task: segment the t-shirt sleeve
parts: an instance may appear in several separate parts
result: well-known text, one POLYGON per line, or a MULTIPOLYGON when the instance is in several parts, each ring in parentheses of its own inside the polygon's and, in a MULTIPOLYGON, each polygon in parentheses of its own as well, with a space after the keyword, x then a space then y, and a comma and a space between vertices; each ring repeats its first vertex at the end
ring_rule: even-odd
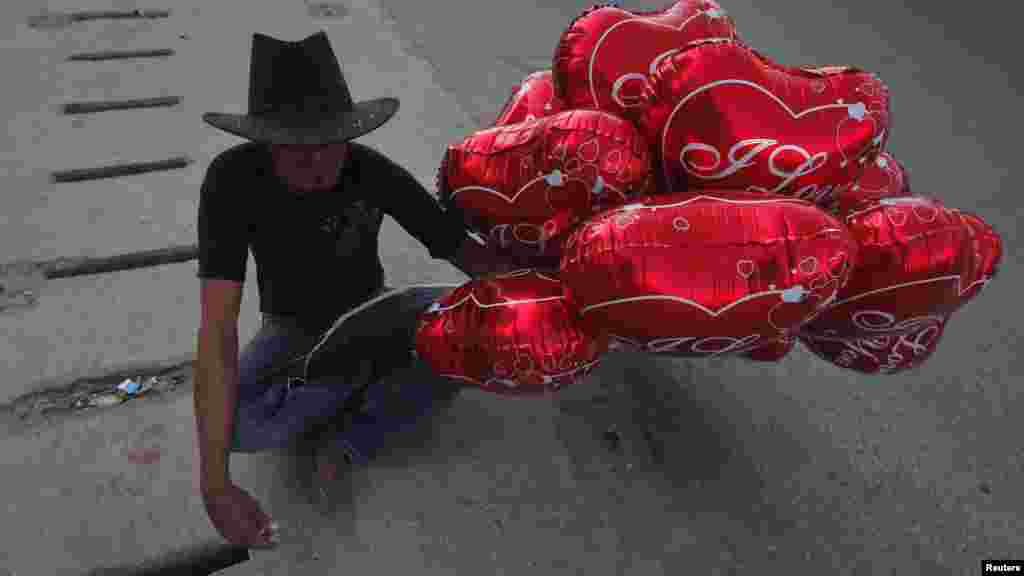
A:
POLYGON ((207 169, 201 188, 197 222, 199 254, 198 277, 209 279, 223 279, 244 282, 248 255, 249 242, 247 214, 245 207, 237 202, 235 192, 241 183, 237 178, 231 178, 224 155, 215 158, 207 169))
POLYGON ((437 199, 407 170, 378 152, 369 149, 367 163, 371 168, 363 173, 369 179, 365 184, 372 201, 393 218, 409 233, 426 247, 434 259, 451 259, 467 236, 467 228, 461 211, 453 205, 443 208, 437 199))

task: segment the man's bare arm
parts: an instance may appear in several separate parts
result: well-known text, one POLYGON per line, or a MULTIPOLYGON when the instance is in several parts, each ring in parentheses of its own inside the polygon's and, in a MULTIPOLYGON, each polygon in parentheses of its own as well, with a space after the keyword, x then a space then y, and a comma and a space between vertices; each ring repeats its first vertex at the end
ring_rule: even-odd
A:
POLYGON ((229 280, 203 279, 201 287, 201 318, 197 341, 197 358, 194 385, 194 396, 201 488, 205 491, 222 489, 230 482, 229 455, 234 423, 234 407, 237 401, 239 369, 239 348, 237 324, 242 296, 242 284, 229 280))

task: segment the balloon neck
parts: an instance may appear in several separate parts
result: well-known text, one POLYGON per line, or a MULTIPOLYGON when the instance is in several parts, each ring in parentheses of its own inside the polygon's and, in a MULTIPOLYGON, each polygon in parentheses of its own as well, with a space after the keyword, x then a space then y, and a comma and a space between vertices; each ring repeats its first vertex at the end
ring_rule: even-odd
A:
POLYGON ((804 301, 808 292, 802 285, 798 285, 785 290, 781 294, 782 300, 787 303, 799 303, 804 301))
POLYGON ((564 178, 560 170, 556 169, 544 177, 549 186, 562 186, 564 183, 564 178))

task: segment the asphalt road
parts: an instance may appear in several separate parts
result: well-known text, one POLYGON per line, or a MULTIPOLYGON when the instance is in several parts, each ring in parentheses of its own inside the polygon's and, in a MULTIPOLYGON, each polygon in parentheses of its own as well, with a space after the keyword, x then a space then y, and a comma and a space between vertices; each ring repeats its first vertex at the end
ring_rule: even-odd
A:
MULTIPOLYGON (((552 404, 466 394, 428 438, 353 480, 353 514, 319 542, 336 544, 317 565, 298 562, 311 549, 300 545, 229 573, 248 574, 302 564, 302 574, 333 566, 378 572, 551 574, 808 573, 829 567, 841 574, 976 574, 981 558, 1024 557, 1024 507, 1019 345, 1020 306, 1009 302, 1020 279, 1016 218, 1021 214, 1017 97, 1021 69, 1011 49, 1016 14, 1007 2, 973 6, 919 2, 917 8, 876 0, 848 3, 723 1, 749 43, 788 64, 854 64, 878 73, 892 90, 894 122, 890 151, 912 170, 914 189, 981 215, 1002 234, 1006 251, 1000 276, 952 321, 935 357, 913 374, 868 378, 827 365, 799 349, 777 366, 731 360, 688 362, 623 355, 610 357, 586 385, 567 390, 552 404), (622 438, 616 451, 602 440, 610 427, 622 438)), ((202 125, 201 112, 244 107, 249 35, 254 31, 297 37, 311 29, 300 3, 190 2, 167 24, 76 26, 73 31, 29 32, 21 24, 35 3, 11 3, 0 9, 1 68, 23 70, 1 109, 10 130, 0 149, 4 181, 0 259, 108 253, 192 241, 200 171, 215 152, 236 141, 202 125), (46 184, 45 171, 53 167, 80 167, 113 158, 147 159, 181 153, 197 157, 194 170, 72 186, 46 184), (108 93, 138 97, 185 94, 180 109, 73 120, 56 116, 51 106, 68 98, 102 97, 108 93), (164 63, 133 67, 61 63, 68 50, 109 47, 178 47, 181 55, 164 63)), ((491 121, 518 79, 548 65, 559 33, 586 2, 380 1, 350 0, 349 17, 328 27, 358 97, 397 93, 404 103, 398 119, 367 139, 407 165, 423 182, 431 182, 444 145, 491 121)), ((192 263, 49 284, 38 309, 0 318, 4 397, 10 398, 41 384, 129 363, 146 363, 192 352, 198 288, 192 263)), ((389 221, 381 251, 392 283, 461 280, 457 271, 428 259, 423 249, 389 221)), ((56 474, 62 461, 57 451, 37 456, 28 448, 15 454, 56 474)), ((249 282, 242 332, 254 329, 255 291, 249 282)), ((251 459, 241 466, 251 474, 274 467, 270 460, 251 459)), ((178 403, 179 432, 187 431, 188 406, 178 403)), ((22 472, 20 490, 38 474, 22 472)), ((652 7, 651 3, 623 2, 626 7, 652 7)))

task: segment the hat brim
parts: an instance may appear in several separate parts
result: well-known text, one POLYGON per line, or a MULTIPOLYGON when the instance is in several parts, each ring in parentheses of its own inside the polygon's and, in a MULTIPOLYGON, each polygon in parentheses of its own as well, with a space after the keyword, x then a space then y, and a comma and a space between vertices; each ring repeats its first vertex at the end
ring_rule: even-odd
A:
POLYGON ((334 115, 305 117, 219 113, 205 113, 202 119, 211 126, 249 140, 274 144, 323 144, 350 141, 375 130, 392 118, 399 109, 399 101, 395 98, 380 98, 354 103, 351 111, 334 115))

